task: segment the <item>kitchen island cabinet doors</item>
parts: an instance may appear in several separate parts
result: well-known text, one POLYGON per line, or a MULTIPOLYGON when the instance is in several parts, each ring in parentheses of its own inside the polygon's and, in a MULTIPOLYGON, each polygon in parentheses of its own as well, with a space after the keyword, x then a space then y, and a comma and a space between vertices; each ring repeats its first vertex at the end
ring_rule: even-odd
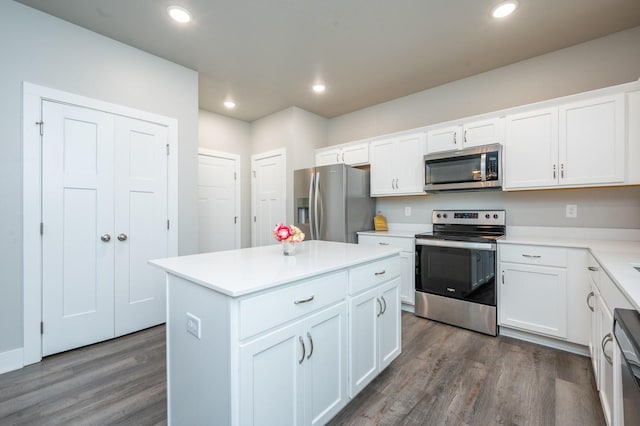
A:
POLYGON ((347 318, 346 303, 342 302, 335 306, 240 346, 240 413, 242 425, 306 424, 311 425, 324 424, 347 403, 346 349, 347 341, 347 318))

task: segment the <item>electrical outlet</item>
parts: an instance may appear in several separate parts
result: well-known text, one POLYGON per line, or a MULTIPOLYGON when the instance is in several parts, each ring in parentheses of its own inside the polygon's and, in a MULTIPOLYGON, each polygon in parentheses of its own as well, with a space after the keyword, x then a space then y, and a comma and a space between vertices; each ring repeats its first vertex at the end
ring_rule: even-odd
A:
POLYGON ((573 204, 567 204, 566 206, 566 210, 565 214, 566 218, 576 218, 577 216, 577 205, 573 204))
POLYGON ((201 319, 187 312, 187 332, 199 339, 201 339, 201 319))
POLYGON ((411 216, 411 208, 410 206, 406 206, 405 209, 405 216, 411 216))

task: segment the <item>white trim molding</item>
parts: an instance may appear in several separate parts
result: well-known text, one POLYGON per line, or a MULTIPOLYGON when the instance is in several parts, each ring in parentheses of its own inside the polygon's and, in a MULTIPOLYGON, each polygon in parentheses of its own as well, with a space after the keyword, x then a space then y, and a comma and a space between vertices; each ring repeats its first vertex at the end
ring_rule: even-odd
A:
MULTIPOLYGON (((23 346, 20 350, 21 365, 17 368, 42 361, 42 342, 40 330, 40 324, 42 320, 42 262, 40 229, 41 217, 41 144, 40 123, 42 119, 41 105, 44 100, 78 106, 155 123, 167 127, 169 149, 167 202, 170 225, 168 240, 168 256, 178 256, 178 121, 172 118, 49 88, 26 82, 23 85, 23 281, 23 301, 24 305, 23 318, 23 346)), ((13 350, 11 357, 16 356, 13 350)))
POLYGON ((19 369, 23 367, 23 348, 17 348, 12 350, 11 350, 0 353, 0 374, 19 369))

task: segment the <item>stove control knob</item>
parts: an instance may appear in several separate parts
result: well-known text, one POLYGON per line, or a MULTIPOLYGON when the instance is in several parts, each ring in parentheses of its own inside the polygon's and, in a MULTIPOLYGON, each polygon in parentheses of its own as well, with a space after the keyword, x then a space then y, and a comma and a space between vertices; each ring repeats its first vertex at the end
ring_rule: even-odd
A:
POLYGON ((445 218, 447 218, 447 214, 445 212, 443 215, 443 218, 447 219, 445 218))
POLYGON ((499 215, 498 217, 498 214, 494 214, 493 217, 494 219, 498 219, 499 215))
POLYGON ((486 214, 485 217, 486 219, 490 219, 491 215, 490 214, 486 214))
POLYGON ((437 218, 441 218, 441 214, 439 212, 436 216, 437 218))

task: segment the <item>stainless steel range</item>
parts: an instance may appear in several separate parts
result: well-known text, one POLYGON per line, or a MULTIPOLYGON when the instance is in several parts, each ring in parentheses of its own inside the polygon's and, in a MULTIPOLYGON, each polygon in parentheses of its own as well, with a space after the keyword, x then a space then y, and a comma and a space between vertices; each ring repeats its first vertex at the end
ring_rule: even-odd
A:
POLYGON ((497 335, 496 298, 496 240, 505 235, 506 229, 505 210, 434 210, 432 214, 433 232, 415 235, 416 243, 415 315, 491 335, 497 335))

